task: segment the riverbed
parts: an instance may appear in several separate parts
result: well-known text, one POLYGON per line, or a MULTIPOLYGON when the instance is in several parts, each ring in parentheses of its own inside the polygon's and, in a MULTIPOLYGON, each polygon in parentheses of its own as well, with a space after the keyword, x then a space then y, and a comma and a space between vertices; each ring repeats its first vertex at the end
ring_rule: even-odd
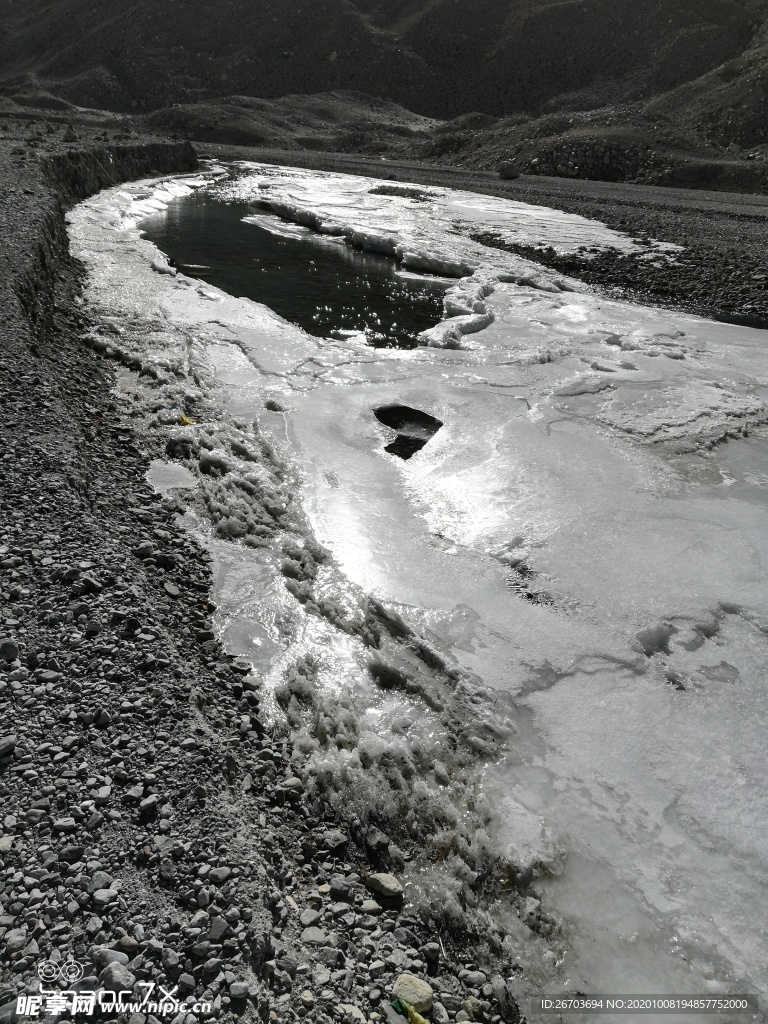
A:
MULTIPOLYGON (((485 908, 520 952, 519 998, 525 1002, 537 991, 733 992, 764 989, 766 886, 765 630, 767 333, 607 299, 574 281, 470 239, 489 228, 521 243, 634 251, 635 242, 592 221, 539 207, 433 188, 384 190, 367 178, 243 164, 232 175, 111 190, 80 206, 71 217, 72 245, 89 268, 88 301, 112 330, 111 345, 138 353, 155 374, 123 382, 138 402, 153 386, 170 424, 228 442, 253 419, 286 468, 307 532, 331 553, 315 587, 344 607, 370 594, 397 615, 457 673, 430 680, 432 704, 449 704, 451 677, 474 689, 451 728, 473 734, 472 758, 448 759, 444 720, 420 694, 381 689, 356 635, 314 615, 284 586, 270 544, 249 545, 224 497, 189 509, 191 527, 208 535, 219 567, 219 622, 231 651, 248 657, 277 695, 297 646, 319 666, 311 684, 355 718, 356 743, 330 751, 306 734, 304 771, 342 781, 355 753, 385 742, 430 771, 422 782, 483 830, 486 852, 518 870, 526 900, 498 898, 485 908), (242 230, 308 246, 316 262, 354 253, 377 264, 389 291, 445 294, 445 320, 409 323, 391 343, 336 311, 354 305, 347 289, 313 333, 241 293, 231 294, 205 270, 215 262, 198 230, 195 249, 161 256, 138 228, 175 219, 177 244, 184 247, 184 209, 199 209, 202 193, 242 230), (393 406, 419 413, 440 425, 407 460, 389 450, 398 435, 376 412, 393 406), (186 427, 180 417, 205 398, 206 420, 186 427)), ((448 902, 455 897, 455 875, 419 866, 413 889, 448 902)), ((674 247, 651 246, 648 259, 674 261, 674 247)))

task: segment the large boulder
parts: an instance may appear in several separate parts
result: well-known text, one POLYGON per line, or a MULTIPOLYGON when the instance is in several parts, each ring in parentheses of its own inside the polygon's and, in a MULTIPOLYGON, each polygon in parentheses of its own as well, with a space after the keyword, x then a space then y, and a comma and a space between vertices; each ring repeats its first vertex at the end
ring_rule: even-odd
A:
POLYGON ((433 990, 427 982, 407 972, 402 974, 396 979, 392 991, 394 996, 410 1004, 420 1014, 429 1013, 432 1007, 433 999, 433 990))
POLYGON ((394 876, 388 873, 376 873, 368 876, 367 881, 367 886, 372 892, 389 899, 399 899, 403 897, 404 893, 403 887, 399 880, 394 876))
POLYGON ((499 171, 500 178, 507 180, 512 180, 517 178, 520 176, 520 172, 516 165, 513 161, 503 161, 500 166, 499 171))

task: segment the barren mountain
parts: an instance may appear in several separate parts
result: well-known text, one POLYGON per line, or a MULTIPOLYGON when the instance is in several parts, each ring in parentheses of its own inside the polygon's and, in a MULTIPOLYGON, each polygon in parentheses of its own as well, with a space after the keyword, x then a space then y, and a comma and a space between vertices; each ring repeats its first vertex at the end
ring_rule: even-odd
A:
POLYGON ((126 0, 118 5, 81 0, 0 0, 0 83, 7 95, 48 92, 77 104, 121 111, 148 110, 239 94, 266 98, 349 88, 392 100, 421 114, 445 119, 475 110, 496 116, 543 113, 658 100, 661 108, 753 143, 766 116, 766 31, 768 0, 470 0, 298 0, 290 5, 281 0, 126 0))

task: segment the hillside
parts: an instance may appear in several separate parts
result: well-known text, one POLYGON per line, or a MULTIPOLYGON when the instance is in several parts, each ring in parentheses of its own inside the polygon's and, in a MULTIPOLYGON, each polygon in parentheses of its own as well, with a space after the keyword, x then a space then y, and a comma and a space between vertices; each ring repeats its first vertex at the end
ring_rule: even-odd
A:
POLYGON ((729 110, 737 110, 740 141, 754 144, 766 119, 765 47, 768 0, 473 0, 470 8, 453 0, 283 0, 220 0, 214 5, 203 0, 128 0, 118 5, 79 0, 0 0, 0 85, 7 96, 43 90, 76 104, 134 113, 232 95, 271 97, 345 89, 387 98, 429 117, 450 118, 475 110, 501 117, 659 101, 663 110, 683 111, 692 125, 728 135, 729 110))
POLYGON ((335 91, 327 93, 290 95, 275 99, 235 96, 159 109, 141 118, 142 128, 194 139, 199 142, 292 149, 379 153, 397 151, 429 143, 432 131, 443 123, 413 113, 389 101, 350 91, 335 91))

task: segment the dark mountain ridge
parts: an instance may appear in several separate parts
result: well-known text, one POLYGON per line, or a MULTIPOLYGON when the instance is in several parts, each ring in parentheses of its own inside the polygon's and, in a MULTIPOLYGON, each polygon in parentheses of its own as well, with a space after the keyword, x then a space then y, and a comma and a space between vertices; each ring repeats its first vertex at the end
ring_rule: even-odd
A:
MULTIPOLYGON (((542 113, 649 100, 694 82, 729 62, 737 64, 756 47, 763 58, 768 0, 441 0, 246 0, 128 0, 119 4, 79 0, 0 0, 0 83, 8 94, 42 88, 76 104, 131 113, 236 94, 265 97, 348 89, 391 99, 418 113, 446 119, 474 110, 498 116, 542 113)), ((758 60, 762 93, 757 113, 766 115, 765 60, 758 60)))

